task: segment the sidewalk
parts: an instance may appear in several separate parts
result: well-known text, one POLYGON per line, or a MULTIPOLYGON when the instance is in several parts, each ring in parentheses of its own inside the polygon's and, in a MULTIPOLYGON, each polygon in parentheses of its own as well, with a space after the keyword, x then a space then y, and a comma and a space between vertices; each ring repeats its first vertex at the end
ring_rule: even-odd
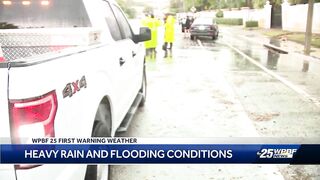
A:
MULTIPOLYGON (((222 29, 223 28, 236 31, 243 37, 247 39, 255 42, 267 47, 278 50, 279 51, 286 54, 289 53, 295 53, 296 55, 300 55, 305 58, 304 52, 303 54, 304 49, 304 45, 288 40, 285 38, 272 38, 265 35, 264 35, 262 30, 260 29, 248 29, 244 28, 241 26, 222 26, 222 29)), ((307 57, 307 59, 316 59, 320 61, 320 48, 312 47, 311 46, 311 51, 310 56, 311 58, 307 57)))

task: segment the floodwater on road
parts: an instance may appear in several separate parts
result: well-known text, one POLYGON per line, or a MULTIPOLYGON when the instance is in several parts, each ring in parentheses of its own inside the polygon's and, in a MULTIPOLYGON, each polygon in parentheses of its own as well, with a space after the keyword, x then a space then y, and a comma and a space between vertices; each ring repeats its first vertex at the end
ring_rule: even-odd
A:
MULTIPOLYGON (((315 59, 316 60, 309 60, 300 55, 295 53, 291 53, 287 54, 279 53, 261 46, 261 42, 253 43, 256 39, 249 39, 250 35, 238 35, 235 37, 231 35, 236 33, 227 28, 223 30, 224 32, 224 42, 230 43, 235 47, 239 49, 259 63, 263 66, 276 73, 293 83, 298 87, 309 94, 313 97, 320 103, 320 87, 318 82, 320 82, 320 61, 315 59), (303 73, 302 71, 304 62, 308 62, 309 66, 308 72, 303 73)), ((265 43, 268 43, 278 45, 279 42, 272 39, 265 43)), ((261 41, 266 41, 262 39, 261 41)))
MULTIPOLYGON (((189 138, 212 137, 320 137, 320 109, 311 102, 305 99, 278 80, 258 68, 223 43, 228 40, 223 32, 217 42, 204 38, 194 42, 178 33, 174 48, 171 56, 164 58, 164 54, 160 48, 156 60, 150 60, 146 61, 148 89, 145 107, 140 108, 127 132, 116 135, 128 137, 167 137, 189 138)), ((208 164, 204 165, 190 164, 180 164, 178 165, 117 165, 111 166, 111 173, 112 179, 213 179, 320 179, 320 166, 259 165, 222 165, 208 164)), ((256 46, 255 52, 261 50, 256 46)), ((280 63, 278 59, 278 68, 280 63)))

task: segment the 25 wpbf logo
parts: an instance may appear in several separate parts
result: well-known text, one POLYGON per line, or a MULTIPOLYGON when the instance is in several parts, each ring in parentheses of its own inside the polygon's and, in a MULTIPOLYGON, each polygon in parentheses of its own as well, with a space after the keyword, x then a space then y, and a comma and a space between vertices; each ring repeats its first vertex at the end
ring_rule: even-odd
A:
POLYGON ((294 155, 297 151, 297 149, 261 149, 261 150, 257 152, 257 155, 260 156, 258 157, 262 159, 269 158, 293 158, 294 155))

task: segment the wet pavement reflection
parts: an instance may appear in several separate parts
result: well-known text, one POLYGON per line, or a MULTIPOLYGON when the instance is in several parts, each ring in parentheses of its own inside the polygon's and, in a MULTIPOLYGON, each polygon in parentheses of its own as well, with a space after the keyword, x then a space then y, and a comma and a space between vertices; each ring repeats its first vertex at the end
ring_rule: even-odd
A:
MULTIPOLYGON (((224 41, 229 43, 236 47, 255 60, 261 63, 265 67, 275 72, 288 80, 298 86, 311 95, 320 100, 320 85, 316 82, 320 82, 320 61, 309 61, 309 72, 304 72, 302 71, 305 59, 295 54, 285 54, 279 53, 275 51, 262 46, 261 44, 252 42, 247 39, 240 36, 232 36, 232 33, 226 31, 224 37, 224 41)), ((279 40, 271 39, 269 44, 279 45, 280 41, 279 40)))
MULTIPOLYGON (((280 57, 279 53, 273 50, 269 49, 268 51, 267 62, 267 66, 265 66, 269 69, 273 70, 277 70, 277 66, 279 57, 280 57)), ((280 45, 279 41, 274 39, 270 39, 270 44, 272 44, 278 46, 280 45)))

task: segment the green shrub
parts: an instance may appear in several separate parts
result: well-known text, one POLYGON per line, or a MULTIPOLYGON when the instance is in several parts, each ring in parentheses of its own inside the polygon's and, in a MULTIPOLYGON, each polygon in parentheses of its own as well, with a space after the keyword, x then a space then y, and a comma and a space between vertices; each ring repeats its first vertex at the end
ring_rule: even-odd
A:
POLYGON ((241 18, 216 18, 217 25, 218 24, 233 25, 243 25, 243 19, 241 18))
POLYGON ((218 10, 218 12, 216 12, 216 17, 219 18, 223 18, 224 15, 222 10, 218 10))
POLYGON ((0 29, 17 29, 18 27, 19 26, 15 26, 15 25, 4 22, 0 22, 0 29))
POLYGON ((245 26, 246 27, 258 27, 258 21, 246 21, 245 26))

